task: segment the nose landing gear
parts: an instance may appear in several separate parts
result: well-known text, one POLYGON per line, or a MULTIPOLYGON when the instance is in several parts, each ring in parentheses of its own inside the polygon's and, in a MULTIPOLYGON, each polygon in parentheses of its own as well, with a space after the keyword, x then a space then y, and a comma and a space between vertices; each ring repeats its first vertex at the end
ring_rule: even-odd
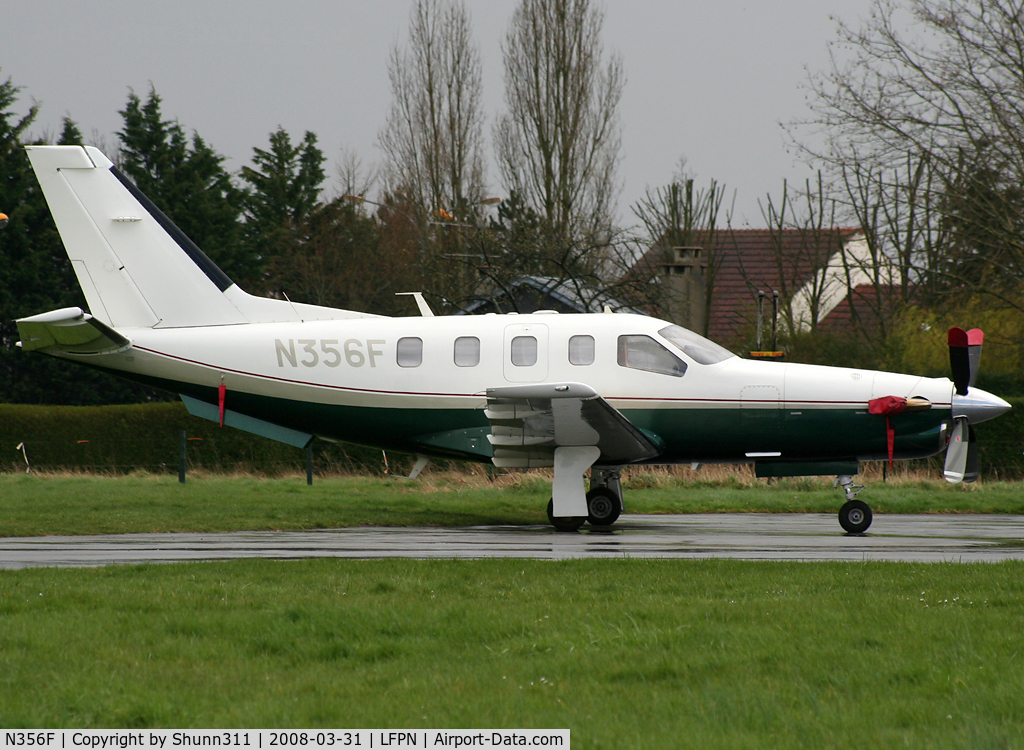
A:
POLYGON ((863 485, 854 484, 851 477, 847 475, 842 475, 837 477, 834 483, 834 487, 841 486, 845 493, 846 501, 839 511, 839 523, 848 534, 863 534, 871 525, 873 518, 871 509, 865 502, 855 499, 858 493, 864 489, 863 485))

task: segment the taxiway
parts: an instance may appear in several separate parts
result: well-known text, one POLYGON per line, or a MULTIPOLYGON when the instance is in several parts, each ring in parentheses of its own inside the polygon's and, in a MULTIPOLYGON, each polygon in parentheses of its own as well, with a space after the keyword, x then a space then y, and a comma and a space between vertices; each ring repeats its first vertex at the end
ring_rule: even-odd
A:
POLYGON ((0 538, 0 568, 10 569, 45 566, 81 566, 223 560, 243 558, 295 559, 324 557, 362 559, 391 558, 527 558, 553 560, 576 558, 728 558, 752 560, 990 562, 1024 558, 1024 516, 994 515, 877 515, 868 535, 845 536, 832 514, 712 514, 708 515, 625 515, 609 531, 589 530, 579 533, 557 533, 547 526, 499 526, 456 528, 358 528, 296 532, 277 531, 0 538))

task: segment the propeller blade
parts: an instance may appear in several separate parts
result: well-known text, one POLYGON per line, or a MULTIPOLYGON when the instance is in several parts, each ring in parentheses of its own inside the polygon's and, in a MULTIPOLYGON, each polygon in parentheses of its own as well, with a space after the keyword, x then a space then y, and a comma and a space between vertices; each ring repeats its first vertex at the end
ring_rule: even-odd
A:
MULTIPOLYGON (((969 350, 969 336, 967 332, 957 326, 948 330, 948 340, 952 378, 955 386, 956 393, 962 396, 967 394, 972 378, 972 371, 969 350)), ((979 343, 978 356, 980 360, 980 343, 979 343)))
POLYGON ((982 330, 977 328, 967 331, 968 343, 968 355, 970 370, 969 387, 974 387, 980 366, 980 360, 984 334, 982 330))
POLYGON ((966 418, 961 417, 954 420, 946 453, 943 475, 946 480, 951 483, 959 483, 964 481, 968 465, 969 439, 969 426, 966 418))
POLYGON ((963 482, 970 483, 977 481, 980 475, 979 459, 978 454, 978 443, 976 439, 974 428, 969 426, 968 431, 968 450, 963 482))

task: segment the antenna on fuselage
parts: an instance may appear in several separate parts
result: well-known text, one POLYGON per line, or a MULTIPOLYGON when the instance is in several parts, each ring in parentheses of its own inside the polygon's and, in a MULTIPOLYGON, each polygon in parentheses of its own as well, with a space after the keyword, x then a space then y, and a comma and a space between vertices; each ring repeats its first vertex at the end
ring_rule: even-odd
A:
POLYGON ((759 289, 758 293, 757 308, 756 350, 749 353, 751 357, 759 359, 780 359, 784 357, 784 352, 778 350, 777 344, 778 332, 779 293, 775 290, 772 291, 772 338, 770 350, 765 350, 762 346, 764 321, 764 301, 767 293, 759 289))
POLYGON ((421 316, 428 317, 433 317, 434 314, 425 299, 422 292, 416 291, 418 292, 408 292, 396 293, 396 296, 412 296, 416 303, 421 316))

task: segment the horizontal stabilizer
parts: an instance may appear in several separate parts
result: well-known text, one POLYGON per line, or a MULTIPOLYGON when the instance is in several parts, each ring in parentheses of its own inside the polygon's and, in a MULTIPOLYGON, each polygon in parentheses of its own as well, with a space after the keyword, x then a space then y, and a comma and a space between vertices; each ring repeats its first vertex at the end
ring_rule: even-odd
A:
MULTIPOLYGON (((313 438, 312 434, 295 430, 230 410, 224 409, 224 415, 223 424, 232 427, 299 448, 305 448, 313 438)), ((220 411, 218 405, 209 403, 181 394, 180 396, 188 412, 192 415, 216 422, 220 422, 220 411)))
POLYGON ((75 355, 92 355, 116 353, 131 347, 131 341, 78 307, 71 307, 16 320, 21 340, 17 345, 25 351, 50 349, 50 353, 63 353, 75 355))

